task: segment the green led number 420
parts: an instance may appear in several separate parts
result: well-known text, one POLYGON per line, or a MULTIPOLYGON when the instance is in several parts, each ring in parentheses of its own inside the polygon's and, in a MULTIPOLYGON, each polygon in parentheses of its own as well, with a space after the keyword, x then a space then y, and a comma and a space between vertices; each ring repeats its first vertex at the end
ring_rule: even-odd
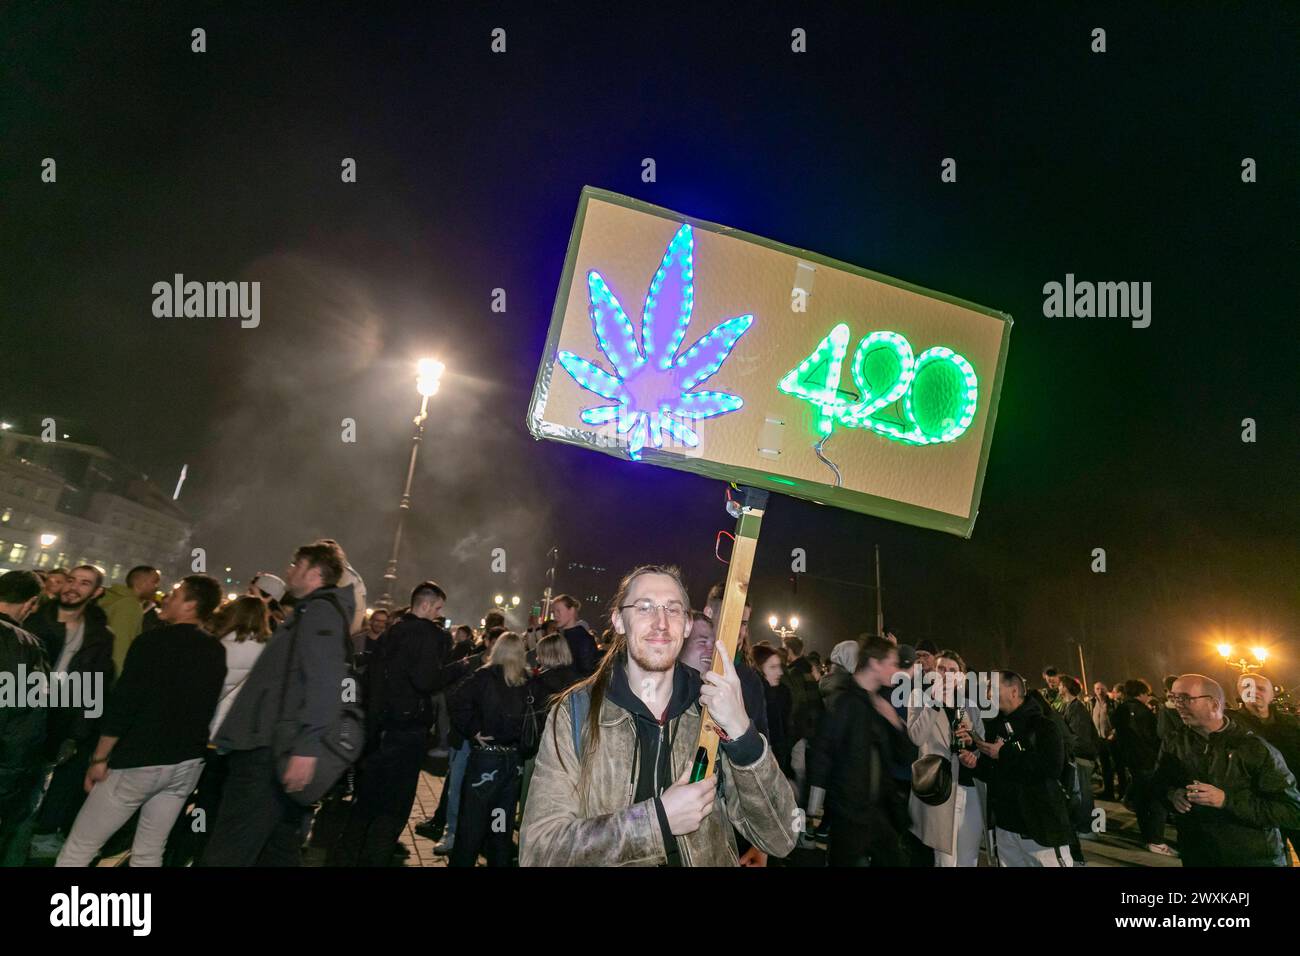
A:
POLYGON ((780 391, 818 406, 817 431, 828 437, 837 423, 846 427, 867 429, 889 439, 915 445, 952 442, 964 434, 973 423, 978 405, 979 381, 973 367, 965 357, 944 346, 930 347, 917 356, 907 338, 894 331, 873 331, 859 342, 851 367, 851 377, 857 392, 841 389, 842 371, 851 337, 849 325, 840 322, 799 365, 789 371, 777 384, 780 391))

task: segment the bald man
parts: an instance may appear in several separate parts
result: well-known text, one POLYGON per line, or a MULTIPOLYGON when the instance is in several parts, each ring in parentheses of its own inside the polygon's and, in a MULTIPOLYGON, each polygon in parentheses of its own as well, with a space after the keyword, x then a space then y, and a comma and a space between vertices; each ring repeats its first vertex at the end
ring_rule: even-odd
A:
MULTIPOLYGON (((1264 675, 1257 673, 1245 673, 1238 679, 1237 690, 1241 708, 1228 712, 1231 718, 1264 739, 1279 751, 1292 774, 1300 777, 1300 717, 1281 710, 1274 705, 1275 691, 1273 683, 1264 675)), ((1296 852, 1300 852, 1300 831, 1283 829, 1283 834, 1296 852)))
POLYGON ((1300 829, 1300 792, 1280 753, 1263 739, 1226 715, 1224 690, 1216 681, 1202 675, 1184 674, 1175 681, 1169 695, 1183 723, 1163 742, 1152 783, 1154 793, 1164 794, 1173 811, 1184 866, 1288 866, 1288 857, 1280 830, 1300 829))

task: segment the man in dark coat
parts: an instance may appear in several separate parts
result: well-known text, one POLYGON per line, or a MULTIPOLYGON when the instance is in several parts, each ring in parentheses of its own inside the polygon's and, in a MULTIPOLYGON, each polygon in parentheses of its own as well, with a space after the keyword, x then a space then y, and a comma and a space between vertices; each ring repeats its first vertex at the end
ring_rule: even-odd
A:
POLYGON ((114 635, 96 601, 103 593, 103 573, 96 566, 84 565, 73 568, 57 600, 46 602, 23 623, 43 643, 49 663, 52 680, 61 680, 69 690, 81 689, 82 701, 51 709, 48 719, 46 759, 56 766, 36 819, 32 851, 37 857, 56 856, 86 797, 84 780, 99 733, 99 723, 117 673, 113 660, 114 635))
POLYGON ((343 835, 331 860, 331 865, 388 866, 411 811, 418 787, 420 769, 435 712, 431 697, 443 689, 452 646, 452 636, 436 622, 447 599, 444 590, 428 580, 412 590, 410 611, 382 635, 368 668, 367 725, 371 742, 360 768, 356 797, 343 835))
POLYGON ((996 849, 1000 867, 1073 867, 1070 845, 1073 834, 1062 778, 1066 767, 1066 746, 1061 723, 1050 715, 1050 706, 1037 691, 1028 691, 1021 675, 1005 670, 999 674, 999 716, 985 722, 986 733, 997 735, 992 741, 976 741, 981 754, 974 770, 977 777, 988 782, 991 821, 995 831, 996 849))
MULTIPOLYGON (((27 829, 40 797, 44 775, 43 756, 48 708, 41 706, 0 706, 0 866, 23 866, 27 857, 27 829)), ((33 571, 10 571, 0 576, 0 677, 13 683, 15 692, 27 703, 32 675, 48 675, 49 666, 43 649, 37 637, 20 626, 40 601, 42 583, 33 571)))
POLYGON ((1276 748, 1226 715, 1224 691, 1218 683, 1203 675, 1187 674, 1177 678, 1170 695, 1185 726, 1165 740, 1159 756, 1152 788, 1173 808, 1183 866, 1289 866, 1289 858, 1281 830, 1300 830, 1300 797, 1294 777, 1276 748))
POLYGON ((888 765, 908 745, 905 726, 886 696, 899 662, 897 647, 882 639, 872 638, 864 642, 852 684, 838 697, 834 709, 822 720, 809 760, 809 816, 818 816, 823 806, 835 819, 829 835, 828 853, 831 866, 905 866, 908 858, 901 838, 908 825, 907 807, 889 778, 888 765))

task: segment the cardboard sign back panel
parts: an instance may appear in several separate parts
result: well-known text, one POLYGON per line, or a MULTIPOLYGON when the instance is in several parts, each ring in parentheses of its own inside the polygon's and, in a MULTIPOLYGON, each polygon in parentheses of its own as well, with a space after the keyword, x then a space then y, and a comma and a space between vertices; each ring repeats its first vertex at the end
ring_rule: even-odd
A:
MULTIPOLYGON (((589 187, 583 190, 527 422, 534 437, 564 441, 618 456, 757 486, 864 513, 969 536, 975 521, 1009 340, 1010 316, 824 257, 589 187), (854 375, 860 344, 871 332, 894 332, 910 350, 916 377, 900 398, 863 417, 830 414, 887 397, 905 386, 904 360, 870 342, 854 375), (968 426, 952 440, 938 440, 942 424, 919 430, 927 405, 956 393, 970 396, 975 408, 968 426), (836 357, 833 342, 797 376, 811 387, 811 398, 780 388, 820 344, 838 336, 842 351, 836 357), (963 383, 960 360, 923 352, 938 347, 955 352, 974 376, 963 383), (656 282, 648 331, 643 317, 648 294, 656 282), (690 321, 678 334, 685 303, 690 321)), ((941 420, 952 430, 960 411, 941 420)))

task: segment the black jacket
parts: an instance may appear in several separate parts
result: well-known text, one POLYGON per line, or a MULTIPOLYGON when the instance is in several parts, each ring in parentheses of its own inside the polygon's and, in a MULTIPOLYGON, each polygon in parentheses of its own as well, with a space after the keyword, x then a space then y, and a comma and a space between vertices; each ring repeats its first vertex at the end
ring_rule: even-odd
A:
POLYGON ((562 631, 563 635, 570 648, 575 668, 581 677, 585 677, 593 673, 599 664, 600 658, 594 638, 587 628, 579 624, 562 631))
POLYGON ((386 631, 374 644, 367 670, 367 695, 365 699, 369 726, 376 732, 383 727, 431 727, 434 721, 434 710, 431 703, 431 696, 444 689, 452 675, 446 669, 452 650, 452 638, 448 632, 431 621, 407 614, 386 631))
POLYGON ((981 754, 975 769, 975 776, 987 782, 990 807, 990 825, 1024 836, 1045 847, 1069 846, 1073 835, 1066 794, 1061 783, 1066 751, 1061 725, 1048 713, 1050 706, 1037 692, 1031 692, 1015 712, 985 720, 986 739, 1004 741, 997 759, 981 754))
POLYGON ((109 767, 117 769, 171 765, 205 756, 210 726, 226 673, 226 653, 219 639, 192 624, 166 625, 141 634, 132 643, 102 722, 101 735, 120 738, 110 755, 109 767))
POLYGON ((1275 706, 1270 708, 1268 721, 1262 720, 1244 708, 1230 711, 1227 717, 1264 739, 1279 751, 1292 774, 1300 778, 1300 718, 1293 714, 1280 712, 1275 706))
POLYGON ((1155 714, 1147 705, 1138 700, 1127 700, 1117 706, 1112 717, 1116 737, 1115 744, 1121 760, 1128 769, 1140 773, 1149 773, 1154 769, 1160 748, 1160 742, 1155 714))
POLYGON ((527 708, 528 684, 510 688, 500 666, 483 666, 474 672, 448 696, 448 708, 451 721, 460 735, 475 747, 477 734, 493 738, 487 743, 491 746, 517 745, 520 741, 527 708))
POLYGON ((1080 699, 1077 698, 1067 704, 1062 715, 1072 734, 1073 756, 1094 761, 1099 757, 1099 738, 1089 710, 1080 699))
POLYGON ((556 697, 569 687, 581 679, 572 665, 540 671, 530 678, 526 692, 531 701, 531 709, 536 716, 539 729, 544 727, 552 703, 556 697))
POLYGON ((846 819, 862 824, 884 822, 900 832, 907 826, 907 805, 889 779, 889 763, 900 759, 909 744, 905 730, 899 730, 877 711, 871 693, 854 681, 839 697, 833 710, 822 720, 813 746, 809 767, 809 784, 826 791, 826 807, 835 819, 846 819))
POLYGON ((535 708, 544 714, 553 698, 581 679, 575 668, 570 666, 542 670, 530 680, 530 692, 535 700, 535 708))
POLYGON ((1179 833, 1179 849, 1184 866, 1288 866, 1287 850, 1279 829, 1300 830, 1300 792, 1279 751, 1229 716, 1223 730, 1204 736, 1185 726, 1168 737, 1162 747, 1152 785, 1152 793, 1170 805, 1167 791, 1199 780, 1226 791, 1224 807, 1193 806, 1187 813, 1171 813, 1179 833))
POLYGON ((790 689, 792 702, 791 722, 788 731, 792 744, 798 740, 815 738, 820 720, 824 712, 823 702, 817 683, 813 681, 811 674, 811 664, 804 656, 793 661, 782 677, 782 682, 790 689))
MULTIPOLYGON (((81 673, 83 684, 93 688, 95 675, 102 675, 102 685, 105 698, 96 702, 101 712, 116 678, 116 667, 112 658, 114 635, 108 626, 106 614, 94 601, 84 607, 84 627, 82 643, 69 663, 68 674, 81 673)), ((65 739, 75 740, 79 746, 92 745, 97 740, 100 717, 87 717, 84 708, 51 708, 47 729, 47 756, 54 757, 65 739)), ((42 642, 51 669, 57 662, 66 642, 66 626, 58 620, 59 601, 53 600, 43 604, 24 621, 24 627, 42 642)))
MULTIPOLYGON (((9 796, 12 788, 20 785, 30 773, 43 767, 42 756, 45 744, 48 708, 41 706, 11 706, 0 706, 0 799, 9 796)), ((39 639, 6 615, 0 613, 0 674, 12 675, 15 693, 21 695, 26 704, 30 684, 28 678, 18 683, 20 665, 26 675, 48 674, 49 665, 39 639)))
POLYGON ((823 676, 818 685, 819 692, 822 698, 825 712, 829 713, 834 707, 839 697, 853 682, 853 675, 848 671, 836 665, 833 670, 823 676))
MULTIPOLYGON (((448 705, 448 715, 450 719, 450 703, 458 689, 462 685, 485 664, 487 655, 482 652, 474 652, 450 661, 445 668, 445 682, 443 692, 448 705)), ((458 730, 454 721, 450 721, 448 740, 449 747, 454 750, 459 748, 465 743, 465 739, 458 730)))
POLYGON ((1184 727, 1183 723, 1176 709, 1167 706, 1166 698, 1156 700, 1157 707, 1156 712, 1157 736, 1162 744, 1170 735, 1184 727))
POLYGON ((764 681, 765 703, 769 742, 780 767, 787 776, 792 776, 791 755, 794 741, 790 736, 790 725, 792 710, 792 700, 789 688, 784 683, 779 683, 774 687, 764 681))

